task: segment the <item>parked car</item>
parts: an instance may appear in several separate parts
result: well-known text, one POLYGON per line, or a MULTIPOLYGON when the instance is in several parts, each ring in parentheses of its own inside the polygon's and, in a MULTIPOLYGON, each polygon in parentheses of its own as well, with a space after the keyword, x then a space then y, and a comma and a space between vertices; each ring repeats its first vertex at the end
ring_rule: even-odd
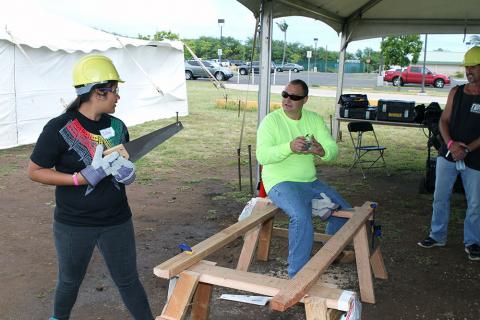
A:
MULTIPOLYGON (((258 61, 253 61, 251 64, 247 62, 246 64, 238 66, 238 72, 242 75, 246 75, 252 71, 252 69, 254 73, 259 73, 260 66, 260 62, 258 61)), ((275 72, 275 65, 272 61, 271 69, 270 71, 271 73, 275 72)))
MULTIPOLYGON (((384 77, 384 81, 391 82, 395 86, 402 86, 408 83, 422 84, 422 79, 423 67, 419 66, 409 66, 402 70, 389 70, 385 72, 384 77)), ((437 88, 442 88, 446 85, 449 85, 451 82, 450 78, 446 75, 433 73, 427 68, 425 68, 425 85, 432 85, 437 88)))
POLYGON ((213 62, 223 67, 229 67, 230 65, 230 61, 225 59, 222 59, 221 61, 218 59, 209 59, 205 61, 213 62))
POLYGON ((292 71, 297 73, 304 70, 304 67, 301 65, 293 63, 286 63, 283 65, 277 65, 276 68, 277 71, 280 72, 292 70, 292 71))
MULTIPOLYGON (((192 60, 188 60, 184 62, 185 68, 185 76, 186 80, 192 80, 198 78, 208 78, 209 76, 207 72, 201 67, 198 61, 192 60)), ((212 61, 206 61, 201 61, 209 71, 217 80, 222 81, 230 79, 233 75, 232 71, 228 68, 222 67, 212 61)))
POLYGON ((238 66, 245 65, 245 62, 242 60, 228 60, 230 61, 230 65, 233 66, 238 66))

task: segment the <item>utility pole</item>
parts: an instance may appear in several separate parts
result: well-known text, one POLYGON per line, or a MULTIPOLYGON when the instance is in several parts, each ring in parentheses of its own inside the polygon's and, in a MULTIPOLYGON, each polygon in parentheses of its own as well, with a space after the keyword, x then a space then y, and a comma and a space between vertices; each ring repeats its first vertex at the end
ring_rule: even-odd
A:
POLYGON ((325 70, 323 71, 327 72, 327 68, 328 54, 328 48, 326 44, 325 49, 325 60, 324 64, 325 70))
POLYGON ((426 64, 426 60, 427 42, 427 34, 425 34, 424 52, 423 66, 422 75, 422 85, 420 93, 425 93, 425 78, 426 64))
POLYGON ((316 54, 317 46, 318 38, 314 38, 313 41, 314 39, 314 67, 313 69, 315 73, 317 70, 316 58, 316 54))
MULTIPOLYGON (((220 28, 220 47, 222 47, 222 31, 224 23, 225 23, 225 19, 218 19, 218 24, 220 28)), ((222 48, 220 48, 219 50, 218 48, 219 64, 221 64, 222 50, 222 48)))

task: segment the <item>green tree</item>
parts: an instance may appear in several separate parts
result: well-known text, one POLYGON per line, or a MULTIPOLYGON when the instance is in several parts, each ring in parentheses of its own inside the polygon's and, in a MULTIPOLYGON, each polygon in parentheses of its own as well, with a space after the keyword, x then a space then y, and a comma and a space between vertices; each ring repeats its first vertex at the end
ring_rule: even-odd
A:
POLYGON ((379 65, 380 59, 380 52, 375 51, 371 48, 366 47, 368 48, 366 48, 362 50, 357 50, 354 57, 364 63, 367 67, 367 72, 369 72, 373 70, 377 70, 379 65))
POLYGON ((404 67, 410 65, 410 63, 417 63, 422 47, 423 42, 420 39, 420 35, 405 35, 407 36, 389 37, 385 37, 381 44, 381 48, 383 53, 385 66, 398 65, 404 67), (411 61, 409 55, 411 55, 411 61))
MULTIPOLYGON (((183 42, 190 47, 195 54, 199 57, 203 59, 212 59, 217 57, 217 50, 222 47, 222 56, 226 59, 245 59, 246 47, 241 44, 241 42, 231 37, 223 37, 221 43, 219 38, 209 37, 201 37, 198 39, 184 39, 183 42)), ((190 59, 192 58, 191 54, 187 51, 185 51, 185 58, 190 59)))
POLYGON ((287 43, 286 40, 288 25, 284 19, 282 23, 276 22, 276 23, 279 28, 284 34, 284 46, 283 50, 282 65, 285 63, 285 56, 287 43))
POLYGON ((167 39, 165 40, 180 40, 180 38, 178 34, 173 33, 169 30, 170 31, 160 31, 155 33, 153 37, 153 40, 160 41, 167 39))
POLYGON ((162 31, 156 32, 153 36, 147 35, 138 34, 137 38, 140 39, 144 40, 148 40, 161 41, 166 39, 169 40, 180 40, 180 38, 178 34, 173 33, 169 30, 170 31, 162 31))

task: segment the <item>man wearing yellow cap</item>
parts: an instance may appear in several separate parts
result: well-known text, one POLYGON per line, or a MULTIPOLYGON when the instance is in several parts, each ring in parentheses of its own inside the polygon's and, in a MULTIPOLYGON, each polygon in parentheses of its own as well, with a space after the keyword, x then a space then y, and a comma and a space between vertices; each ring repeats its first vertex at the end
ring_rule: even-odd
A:
POLYGON ((439 122, 440 132, 445 143, 440 149, 436 164, 436 176, 431 229, 429 236, 417 244, 425 248, 429 248, 445 246, 447 239, 447 233, 450 210, 450 199, 453 186, 460 173, 467 201, 467 209, 464 224, 464 241, 465 249, 469 259, 475 261, 480 260, 480 47, 472 47, 464 56, 464 64, 468 84, 454 87, 449 94, 446 105, 439 122))

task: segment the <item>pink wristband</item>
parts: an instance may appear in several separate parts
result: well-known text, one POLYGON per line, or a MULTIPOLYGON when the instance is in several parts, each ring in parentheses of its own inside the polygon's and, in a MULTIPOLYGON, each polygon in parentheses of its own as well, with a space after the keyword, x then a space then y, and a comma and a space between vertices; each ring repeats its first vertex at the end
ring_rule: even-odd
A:
POLYGON ((72 176, 73 182, 75 186, 79 186, 79 184, 78 179, 76 171, 72 176))
POLYGON ((447 149, 451 149, 450 148, 454 142, 452 139, 448 141, 447 145, 447 149))

